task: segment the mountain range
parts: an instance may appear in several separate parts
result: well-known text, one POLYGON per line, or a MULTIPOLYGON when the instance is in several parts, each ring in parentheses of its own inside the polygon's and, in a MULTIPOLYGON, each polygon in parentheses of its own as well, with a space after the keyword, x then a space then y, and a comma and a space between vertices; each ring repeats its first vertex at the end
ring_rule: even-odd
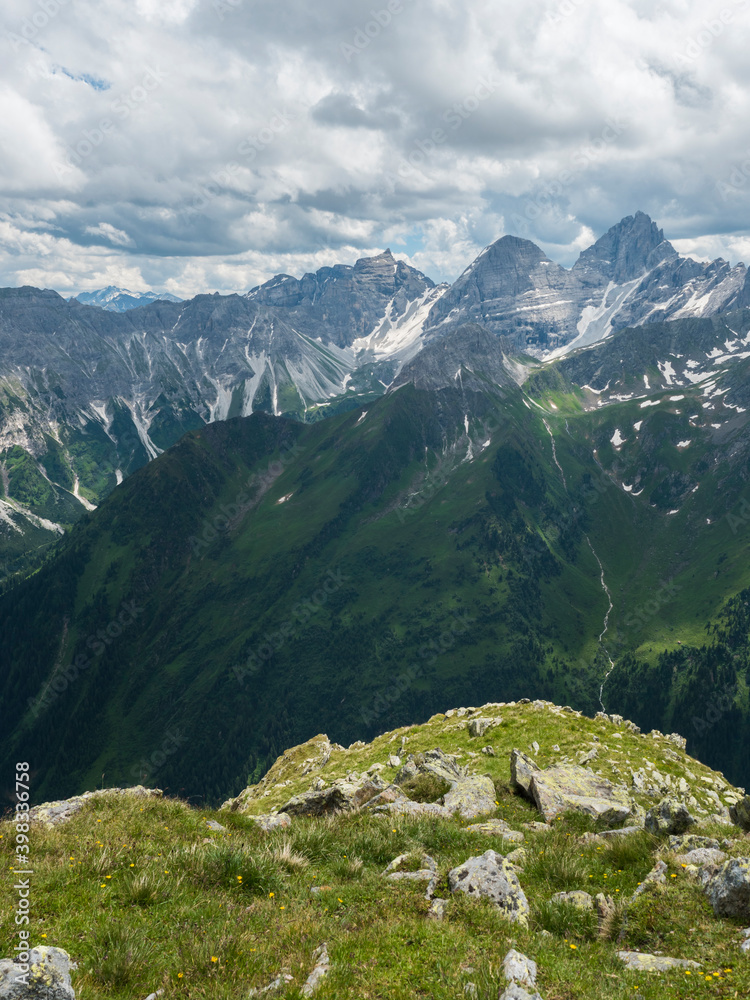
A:
POLYGON ((76 300, 86 305, 99 306, 109 311, 122 312, 141 307, 156 301, 165 301, 178 302, 183 300, 169 293, 139 292, 133 292, 113 286, 91 292, 78 293, 76 300))
POLYGON ((55 293, 27 287, 0 290, 0 453, 3 471, 0 498, 0 555, 5 576, 97 504, 126 476, 176 442, 183 433, 215 420, 261 411, 308 421, 370 402, 406 377, 405 370, 420 352, 468 322, 503 338, 507 354, 554 358, 607 338, 618 329, 676 319, 719 315, 750 305, 750 280, 743 264, 732 267, 721 259, 704 265, 678 255, 656 224, 640 212, 614 226, 566 271, 530 242, 507 235, 486 249, 451 286, 437 284, 387 251, 378 256, 319 270, 300 279, 282 274, 242 295, 201 295, 183 303, 170 295, 141 306, 153 293, 136 297, 112 287, 87 296, 99 306, 81 304, 86 294, 67 302, 55 293))

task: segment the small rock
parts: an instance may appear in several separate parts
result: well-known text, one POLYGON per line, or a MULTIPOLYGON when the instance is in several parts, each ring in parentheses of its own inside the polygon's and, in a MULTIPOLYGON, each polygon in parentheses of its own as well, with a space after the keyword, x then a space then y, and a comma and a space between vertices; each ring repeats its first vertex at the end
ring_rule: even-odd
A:
POLYGON ((319 986, 322 980, 328 975, 330 968, 330 962, 326 944, 324 943, 313 954, 314 967, 301 989, 302 995, 306 997, 312 996, 319 986))
POLYGON ((253 988, 249 990, 248 997, 258 997, 275 993, 281 990, 289 983, 294 980, 287 970, 283 970, 270 984, 263 988, 253 988))
POLYGON ((215 820, 208 820, 206 824, 208 828, 214 832, 223 832, 227 829, 215 820))
POLYGON ((677 959, 661 956, 656 956, 643 953, 627 951, 619 951, 616 956, 625 964, 627 969, 634 971, 663 972, 678 968, 700 969, 700 965, 692 960, 677 959))
POLYGON ((470 737, 482 737, 491 728, 495 725, 497 720, 490 718, 474 718, 467 723, 467 727, 470 737))
POLYGON ((659 804, 647 812, 645 820, 645 829, 653 834, 684 834, 690 826, 694 825, 697 821, 690 813, 685 803, 670 797, 661 800, 659 804))
POLYGON ((510 921, 527 925, 530 910, 528 901, 510 864, 503 856, 489 850, 479 857, 473 857, 449 872, 448 876, 449 886, 452 892, 462 892, 471 895, 490 899, 510 921))
POLYGON ((537 821, 530 821, 522 824, 523 828, 536 832, 550 832, 553 828, 550 824, 537 821))
POLYGON ((438 898, 432 900, 427 916, 428 916, 428 919, 439 920, 443 920, 445 916, 449 903, 449 900, 438 898))
POLYGON ((666 877, 667 865, 664 861, 659 861, 645 878, 643 882, 637 887, 633 894, 633 900, 643 893, 648 885, 654 883, 666 883, 666 877))
POLYGON ((389 756, 387 763, 388 767, 396 768, 400 768, 402 764, 401 758, 394 754, 389 756))
POLYGON ((527 860, 528 854, 526 848, 517 848, 506 855, 506 860, 512 864, 517 869, 522 870, 523 866, 527 860))
POLYGON ((740 947, 743 953, 750 954, 750 939, 746 939, 741 943, 740 947))
POLYGON ((291 818, 286 812, 280 812, 273 815, 249 816, 263 831, 267 833, 277 829, 285 829, 290 827, 292 822, 291 818))
POLYGON ((482 748, 481 752, 486 755, 492 757, 496 757, 495 751, 492 746, 486 746, 482 748))
POLYGON ((479 994, 476 984, 470 982, 465 984, 464 989, 464 994, 469 997, 478 1000, 479 994))
POLYGON ((622 828, 604 831, 600 831, 599 836, 607 840, 614 839, 618 837, 628 836, 635 833, 641 833, 644 828, 637 826, 630 826, 622 828))
POLYGON ((535 740, 530 747, 534 750, 534 754, 538 756, 540 749, 539 745, 535 740))
POLYGON ((521 985, 533 987, 536 985, 537 971, 538 971, 536 962, 512 948, 504 958, 503 968, 506 981, 515 982, 521 985))
POLYGON ((536 992, 530 993, 522 986, 516 983, 511 983, 500 995, 499 1000, 542 1000, 541 996, 536 992))
POLYGON ((30 950, 28 954, 28 963, 18 964, 12 959, 0 960, 0 999, 5 1000, 62 1000, 75 1000, 75 993, 71 985, 70 970, 75 967, 68 953, 61 949, 47 946, 40 946, 30 950), (18 980, 22 975, 26 978, 28 985, 18 980))

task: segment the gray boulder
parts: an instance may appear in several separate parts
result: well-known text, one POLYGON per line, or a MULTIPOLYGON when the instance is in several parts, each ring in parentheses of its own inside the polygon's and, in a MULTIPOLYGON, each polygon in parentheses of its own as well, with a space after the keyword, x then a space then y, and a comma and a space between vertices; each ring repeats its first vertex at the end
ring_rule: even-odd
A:
POLYGON ((524 794, 531 799, 531 791, 530 789, 532 777, 541 770, 529 756, 515 748, 511 751, 510 762, 511 780, 513 785, 524 794))
POLYGON ((649 832, 656 835, 663 834, 682 834, 698 821, 690 813, 685 803, 672 797, 667 797, 663 799, 646 814, 645 823, 645 829, 649 832))
POLYGON ((707 883, 705 890, 715 914, 724 917, 735 917, 747 920, 750 916, 750 858, 735 858, 725 862, 719 870, 707 883))
POLYGON ((467 727, 470 737, 481 737, 491 728, 496 724, 496 720, 489 718, 476 718, 471 720, 467 723, 467 727))
POLYGON ((474 775, 456 781, 449 792, 443 797, 443 804, 450 813, 458 812, 463 819, 471 819, 494 812, 497 807, 496 802, 494 784, 488 776, 474 775))
POLYGON ((719 865, 727 859, 726 853, 718 849, 706 848, 699 848, 682 855, 678 855, 676 859, 680 864, 700 866, 709 865, 719 865))
POLYGON ((558 765, 542 771, 535 771, 531 778, 530 789, 531 795, 546 822, 550 822, 566 811, 582 812, 613 826, 627 819, 631 814, 632 808, 626 788, 616 786, 606 779, 576 765, 558 765))
POLYGON ((322 981, 328 974, 330 970, 330 961, 326 943, 324 943, 317 949, 313 955, 314 967, 301 989, 302 996, 309 997, 316 992, 322 981))
POLYGON ((75 1000, 75 993, 71 985, 70 970, 75 967, 68 953, 61 949, 45 946, 41 946, 18 954, 18 959, 27 956, 29 961, 22 963, 14 959, 0 960, 0 1000, 75 1000))
POLYGON ((479 857, 473 857, 449 872, 448 879, 451 892, 461 892, 477 897, 489 899, 508 920, 527 926, 530 907, 512 866, 502 855, 490 850, 479 857))
POLYGON ((388 785, 378 776, 360 775, 352 774, 344 778, 337 779, 327 788, 311 791, 294 796, 281 808, 280 812, 291 816, 319 816, 358 809, 385 789, 388 785))
POLYGON ((415 755, 409 755, 407 762, 397 773, 394 778, 394 783, 400 785, 419 774, 428 774, 440 778, 452 785, 456 782, 468 776, 468 769, 457 764, 455 757, 451 756, 436 748, 436 749, 415 755))

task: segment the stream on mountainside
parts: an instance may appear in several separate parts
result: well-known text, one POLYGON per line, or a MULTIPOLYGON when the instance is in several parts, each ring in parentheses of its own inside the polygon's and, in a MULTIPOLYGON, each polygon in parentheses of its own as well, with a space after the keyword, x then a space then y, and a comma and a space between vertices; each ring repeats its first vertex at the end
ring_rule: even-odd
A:
MULTIPOLYGON (((604 688, 615 666, 613 661, 603 641, 609 627, 609 618, 614 606, 611 593, 606 583, 603 565, 588 535, 585 536, 587 543, 600 569, 600 580, 602 588, 609 602, 609 606, 604 618, 603 629, 598 638, 599 645, 605 654, 610 665, 600 687, 599 700, 602 712, 606 712, 603 697, 604 688)), ((554 462, 560 473, 566 494, 569 496, 566 478, 557 455, 555 439, 548 422, 543 420, 544 425, 550 437, 554 462)))

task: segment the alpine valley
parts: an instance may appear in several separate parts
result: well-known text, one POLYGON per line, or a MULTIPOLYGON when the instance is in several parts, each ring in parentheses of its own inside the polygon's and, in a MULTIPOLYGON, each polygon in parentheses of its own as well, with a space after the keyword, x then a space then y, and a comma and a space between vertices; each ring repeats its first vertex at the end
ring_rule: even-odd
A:
POLYGON ((565 270, 528 241, 507 235, 485 250, 451 286, 439 285, 387 252, 297 278, 282 274, 245 294, 152 302, 119 312, 29 287, 0 290, 0 533, 6 590, 0 604, 3 647, 0 681, 0 763, 31 760, 37 801, 76 793, 99 784, 152 784, 214 804, 261 778, 281 752, 324 731, 338 743, 366 740, 402 724, 423 722, 446 705, 543 698, 593 715, 601 710, 687 737, 689 752, 744 786, 750 752, 750 482, 750 278, 744 266, 682 258, 646 214, 623 219, 565 270))

